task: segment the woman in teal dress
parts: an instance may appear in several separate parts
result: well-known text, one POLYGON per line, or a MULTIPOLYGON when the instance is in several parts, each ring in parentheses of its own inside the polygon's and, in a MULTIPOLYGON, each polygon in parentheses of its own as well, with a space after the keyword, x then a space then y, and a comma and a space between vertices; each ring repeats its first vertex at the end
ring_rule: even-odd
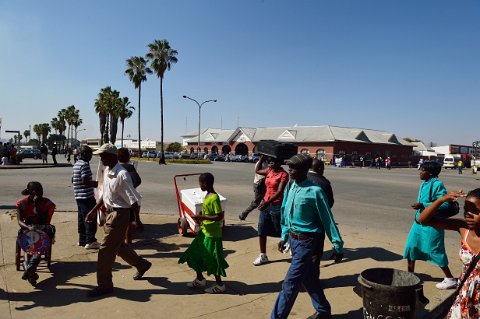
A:
POLYGON ((202 208, 202 214, 192 216, 197 223, 201 223, 201 231, 199 231, 191 244, 179 259, 179 263, 187 263, 189 267, 196 271, 196 278, 191 282, 186 285, 191 288, 204 288, 206 285, 206 280, 202 273, 207 271, 207 275, 214 275, 216 280, 216 284, 209 288, 205 289, 205 293, 223 293, 226 289, 221 277, 226 277, 225 269, 229 266, 225 260, 223 254, 222 231, 222 223, 224 216, 219 197, 213 188, 214 176, 210 173, 204 173, 199 176, 199 184, 202 191, 207 191, 202 208))
MULTIPOLYGON (((448 259, 446 255, 444 243, 444 230, 437 228, 420 224, 417 219, 423 209, 431 205, 437 199, 447 194, 445 186, 438 178, 441 168, 440 163, 433 161, 425 161, 420 168, 420 179, 423 181, 420 186, 418 197, 418 202, 412 205, 412 208, 416 210, 415 219, 408 236, 403 257, 408 260, 408 272, 414 272, 415 264, 416 259, 430 262, 440 267, 444 273, 445 279, 435 286, 439 289, 450 289, 456 287, 456 280, 453 276, 448 266, 448 259)), ((441 209, 448 208, 449 203, 447 202, 442 204, 441 209)))

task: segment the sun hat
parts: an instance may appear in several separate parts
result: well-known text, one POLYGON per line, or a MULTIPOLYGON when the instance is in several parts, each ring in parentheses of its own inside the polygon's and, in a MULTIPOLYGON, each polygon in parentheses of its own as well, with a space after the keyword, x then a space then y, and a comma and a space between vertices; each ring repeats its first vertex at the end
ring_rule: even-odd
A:
POLYGON ((97 150, 92 153, 97 155, 105 153, 108 154, 117 155, 117 149, 114 145, 110 143, 105 143, 107 144, 104 144, 97 150))
POLYGON ((312 164, 313 159, 308 155, 306 154, 301 153, 293 156, 284 163, 287 163, 285 164, 290 166, 299 168, 310 169, 312 164))

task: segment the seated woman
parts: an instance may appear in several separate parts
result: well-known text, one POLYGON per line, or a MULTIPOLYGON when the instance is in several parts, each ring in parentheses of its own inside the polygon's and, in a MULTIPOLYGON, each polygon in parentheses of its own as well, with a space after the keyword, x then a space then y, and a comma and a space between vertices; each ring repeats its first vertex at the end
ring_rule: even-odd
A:
MULTIPOLYGON (((47 198, 43 197, 43 187, 39 182, 33 181, 27 184, 27 188, 22 191, 22 195, 29 195, 16 203, 18 224, 21 227, 18 234, 19 239, 27 231, 41 230, 47 234, 53 240, 55 233, 55 227, 50 224, 56 205, 47 198)), ((39 276, 36 272, 41 256, 37 253, 32 255, 28 254, 25 259, 24 266, 25 270, 21 279, 28 280, 34 287, 39 276)))

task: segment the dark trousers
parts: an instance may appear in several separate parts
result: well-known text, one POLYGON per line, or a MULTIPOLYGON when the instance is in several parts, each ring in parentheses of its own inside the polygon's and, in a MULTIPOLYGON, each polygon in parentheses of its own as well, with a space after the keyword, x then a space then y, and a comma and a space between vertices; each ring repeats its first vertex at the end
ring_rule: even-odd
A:
POLYGON ((246 217, 252 211, 257 208, 260 203, 262 200, 265 194, 266 189, 265 188, 265 184, 262 180, 262 182, 253 184, 254 198, 251 202, 250 204, 241 214, 245 216, 246 217))
POLYGON ((88 213, 95 207, 96 201, 94 197, 84 199, 76 199, 77 204, 78 208, 78 224, 79 244, 84 247, 85 245, 96 241, 97 240, 95 236, 97 229, 97 225, 96 221, 91 223, 85 222, 85 218, 88 213))
POLYGON ((313 235, 307 239, 300 240, 289 238, 292 255, 292 262, 282 285, 282 289, 276 301, 271 314, 271 319, 282 319, 287 318, 292 308, 302 285, 310 296, 313 306, 318 313, 327 315, 331 313, 331 308, 329 303, 324 294, 319 278, 319 264, 317 261, 321 257, 318 255, 319 249, 319 243, 320 239, 318 235, 313 235))
POLYGON ((55 166, 57 164, 56 155, 57 154, 52 154, 52 159, 55 166))

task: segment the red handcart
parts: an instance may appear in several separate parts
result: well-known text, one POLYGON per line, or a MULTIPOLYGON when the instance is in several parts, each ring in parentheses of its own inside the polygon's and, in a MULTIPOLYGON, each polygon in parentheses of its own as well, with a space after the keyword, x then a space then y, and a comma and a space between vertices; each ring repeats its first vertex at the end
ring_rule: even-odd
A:
MULTIPOLYGON (((192 173, 188 174, 180 174, 174 176, 174 185, 176 194, 179 213, 179 216, 177 224, 179 234, 184 236, 188 234, 188 230, 195 235, 201 226, 193 220, 192 216, 201 214, 203 202, 206 192, 202 192, 200 187, 183 189, 179 190, 179 185, 178 178, 183 178, 184 185, 185 184, 189 183, 190 187, 193 183, 193 179, 187 180, 189 177, 202 175, 199 173, 192 173)), ((225 212, 226 198, 219 194, 222 208, 225 212)), ((198 178, 194 179, 194 180, 198 186, 198 178)), ((222 226, 224 225, 224 221, 222 221, 222 226)))

